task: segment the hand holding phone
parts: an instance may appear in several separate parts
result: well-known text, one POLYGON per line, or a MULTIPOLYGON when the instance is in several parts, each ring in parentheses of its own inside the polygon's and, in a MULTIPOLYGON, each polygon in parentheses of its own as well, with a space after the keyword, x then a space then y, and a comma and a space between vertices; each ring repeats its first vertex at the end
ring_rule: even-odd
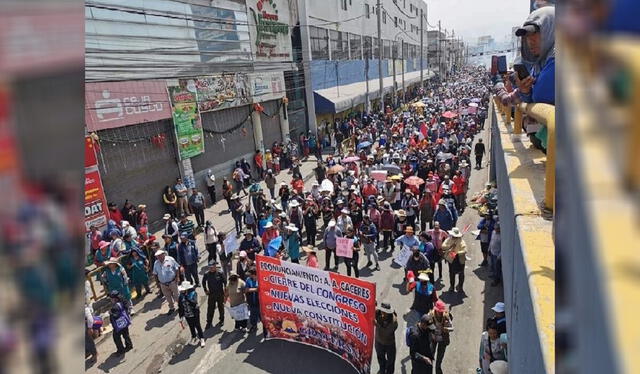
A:
POLYGON ((523 80, 529 76, 530 74, 526 67, 522 64, 514 64, 513 68, 518 75, 519 80, 523 80))

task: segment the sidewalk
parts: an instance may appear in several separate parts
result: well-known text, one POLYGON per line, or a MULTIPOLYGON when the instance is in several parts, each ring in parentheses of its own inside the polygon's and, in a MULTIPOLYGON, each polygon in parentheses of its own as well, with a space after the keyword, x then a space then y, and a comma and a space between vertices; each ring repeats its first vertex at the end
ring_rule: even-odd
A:
MULTIPOLYGON (((205 210, 205 220, 210 220, 214 227, 220 232, 228 233, 235 231, 234 222, 230 213, 226 212, 227 206, 226 200, 220 199, 217 203, 205 210)), ((155 293, 157 290, 155 282, 150 281, 151 294, 145 295, 144 299, 134 301, 132 323, 138 325, 141 321, 150 322, 144 318, 155 317, 146 315, 144 312, 150 309, 146 306, 151 302, 160 306, 165 299, 155 299, 155 293)), ((313 170, 317 164, 317 159, 311 154, 308 159, 302 162, 300 169, 302 175, 305 182, 315 178, 315 174, 313 170)), ((199 233, 196 237, 196 245, 199 251, 200 258, 199 265, 200 270, 207 265, 207 253, 205 250, 204 235, 199 233)), ((109 322, 108 314, 102 313, 105 327, 102 336, 96 339, 96 345, 102 344, 105 340, 109 340, 108 344, 113 344, 110 340, 111 332, 112 328, 109 322)), ((285 182, 290 185, 292 175, 286 170, 280 172, 276 177, 277 183, 285 182)), ((163 234, 163 230, 153 233, 159 242, 163 234)), ((260 184, 269 197, 268 189, 263 181, 260 184)), ((248 202, 248 195, 240 198, 244 205, 248 202)), ((95 304, 107 304, 106 300, 102 299, 93 303, 95 304)), ((192 215, 188 218, 195 222, 195 216, 192 215)), ((135 295, 135 290, 132 290, 132 295, 135 295)), ((96 306, 96 312, 101 308, 96 306)), ((206 298, 203 294, 201 298, 206 298)), ((96 287, 100 286, 96 283, 96 287)))

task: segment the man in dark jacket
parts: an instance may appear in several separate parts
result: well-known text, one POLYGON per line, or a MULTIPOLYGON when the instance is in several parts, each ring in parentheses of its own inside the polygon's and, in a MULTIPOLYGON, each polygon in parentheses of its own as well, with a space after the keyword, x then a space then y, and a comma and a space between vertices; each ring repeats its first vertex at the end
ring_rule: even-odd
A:
POLYGON ((183 232, 180 236, 181 241, 177 249, 178 258, 177 256, 178 263, 181 265, 181 271, 184 275, 186 279, 195 284, 195 287, 199 287, 199 280, 197 267, 199 258, 198 250, 194 240, 190 240, 187 233, 183 232))
POLYGON ((375 348, 380 369, 379 374, 393 374, 394 370, 396 353, 395 332, 398 326, 397 315, 389 303, 383 302, 376 308, 375 327, 375 348))
POLYGON ((411 330, 408 340, 409 340, 410 356, 412 364, 412 369, 411 374, 420 374, 431 373, 433 370, 433 353, 431 347, 432 338, 429 328, 430 319, 427 315, 423 315, 418 323, 411 330))
POLYGON ((474 148, 474 152, 476 159, 476 169, 481 169, 482 167, 482 159, 485 153, 486 153, 485 148, 485 146, 481 139, 478 139, 478 141, 476 144, 474 148))
POLYGON ((218 325, 223 325, 224 321, 224 298, 227 280, 216 261, 210 261, 208 271, 203 275, 202 282, 203 289, 207 297, 207 320, 205 330, 211 328, 215 309, 217 307, 219 314, 219 320, 218 325))

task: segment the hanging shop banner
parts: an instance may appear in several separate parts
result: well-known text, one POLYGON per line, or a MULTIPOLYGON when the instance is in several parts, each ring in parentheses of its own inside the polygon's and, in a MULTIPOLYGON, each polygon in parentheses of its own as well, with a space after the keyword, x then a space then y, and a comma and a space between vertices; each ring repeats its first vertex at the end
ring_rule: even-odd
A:
POLYGON ((250 90, 254 102, 262 102, 281 98, 286 96, 286 91, 283 71, 271 72, 253 73, 249 74, 250 90))
POLYGON ((292 61, 292 56, 291 40, 289 29, 290 14, 287 0, 247 0, 249 28, 250 37, 252 48, 252 52, 256 61, 292 61))
POLYGON ((85 136, 85 168, 87 168, 97 166, 97 161, 96 150, 94 141, 91 136, 85 136))
POLYGON ((204 137, 201 119, 198 109, 196 87, 195 80, 179 79, 175 85, 171 80, 167 84, 167 90, 171 101, 172 113, 180 159, 191 158, 204 152, 204 137))
POLYGON ((100 228, 106 226, 108 218, 107 213, 107 203, 99 171, 96 167, 85 169, 85 226, 87 231, 92 224, 100 228))
POLYGON ((375 300, 376 291, 375 284, 335 273, 308 267, 274 258, 256 255, 261 318, 266 330, 266 339, 282 339, 314 346, 332 352, 351 364, 361 374, 370 373, 374 336, 375 300))
POLYGON ((161 80, 144 80, 140 81, 85 83, 85 119, 87 128, 90 132, 159 120, 171 117, 170 103, 167 96, 166 83, 161 80))
POLYGON ((245 105, 249 104, 251 95, 249 87, 249 79, 246 73, 225 73, 219 75, 196 79, 195 84, 197 92, 197 96, 198 108, 200 112, 205 112, 245 105))

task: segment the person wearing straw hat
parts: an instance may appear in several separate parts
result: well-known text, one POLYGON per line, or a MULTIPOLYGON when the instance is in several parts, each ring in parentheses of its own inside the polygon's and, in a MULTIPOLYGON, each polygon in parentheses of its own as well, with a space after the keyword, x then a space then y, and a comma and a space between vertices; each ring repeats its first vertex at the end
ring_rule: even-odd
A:
POLYGON ((433 348, 436 357, 435 364, 436 374, 442 374, 443 372, 441 367, 445 354, 446 348, 450 343, 450 334, 453 330, 453 326, 452 321, 453 317, 450 311, 447 310, 447 306, 442 300, 438 300, 434 305, 433 309, 427 314, 434 326, 433 333, 433 348))
POLYGON ((419 272, 416 283, 415 281, 415 286, 407 282, 405 291, 410 292, 412 287, 414 287, 414 299, 411 308, 421 316, 426 314, 431 310, 438 299, 435 287, 431 281, 427 271, 419 272))
POLYGON ((102 282, 106 285, 108 292, 116 291, 120 294, 127 305, 125 305, 130 313, 132 315, 131 296, 129 285, 129 278, 124 267, 120 264, 119 259, 115 257, 111 257, 109 260, 104 262, 107 268, 101 275, 102 282))
POLYGON ((463 292, 463 287, 465 276, 464 271, 466 259, 466 244, 462 237, 462 232, 456 227, 455 227, 448 231, 449 236, 442 245, 442 249, 444 254, 443 256, 449 264, 450 291, 454 291, 456 273, 459 277, 459 281, 456 290, 459 292, 463 292))
POLYGON ((178 300, 179 293, 177 285, 178 285, 180 266, 173 257, 167 255, 167 252, 163 250, 157 250, 155 253, 156 260, 153 266, 153 274, 155 275, 156 279, 160 286, 161 291, 170 306, 167 315, 172 315, 175 311, 174 305, 178 300))
POLYGON ((200 347, 205 347, 205 342, 200 320, 200 312, 198 302, 198 296, 194 288, 194 286, 191 282, 184 280, 178 287, 179 293, 180 291, 178 302, 178 311, 181 325, 186 320, 190 330, 192 338, 190 344, 195 345, 199 343, 200 347))
POLYGON ((318 266, 317 251, 315 247, 307 245, 308 246, 303 247, 303 251, 307 254, 306 265, 307 267, 316 268, 318 268, 318 266))
POLYGON ((375 326, 375 348, 378 362, 381 374, 393 374, 395 365, 396 353, 395 332, 398 326, 397 314, 389 302, 382 302, 376 309, 374 322, 375 326))

